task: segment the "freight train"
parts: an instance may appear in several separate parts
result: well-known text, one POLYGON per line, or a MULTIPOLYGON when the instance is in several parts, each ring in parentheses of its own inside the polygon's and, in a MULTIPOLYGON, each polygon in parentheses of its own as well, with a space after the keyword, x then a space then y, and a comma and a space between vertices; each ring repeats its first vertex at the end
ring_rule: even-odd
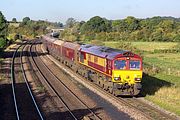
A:
POLYGON ((75 72, 86 78, 86 79, 91 81, 103 88, 103 89, 108 91, 112 94, 116 96, 120 95, 124 96, 134 96, 138 95, 142 87, 141 83, 142 79, 142 68, 143 70, 142 62, 142 58, 138 55, 130 51, 124 50, 115 49, 103 46, 98 46, 94 45, 86 44, 81 45, 76 43, 64 41, 54 38, 51 37, 47 35, 42 37, 43 44, 48 53, 55 57, 61 62, 72 69, 75 72))

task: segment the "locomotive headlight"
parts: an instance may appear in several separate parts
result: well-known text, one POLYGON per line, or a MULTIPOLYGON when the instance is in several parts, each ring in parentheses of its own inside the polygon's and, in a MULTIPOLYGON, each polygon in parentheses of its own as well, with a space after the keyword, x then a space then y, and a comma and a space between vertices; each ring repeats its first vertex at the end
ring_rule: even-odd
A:
POLYGON ((120 80, 122 79, 119 77, 114 77, 114 79, 115 81, 120 80))
POLYGON ((136 81, 140 81, 142 79, 140 78, 135 78, 136 81))

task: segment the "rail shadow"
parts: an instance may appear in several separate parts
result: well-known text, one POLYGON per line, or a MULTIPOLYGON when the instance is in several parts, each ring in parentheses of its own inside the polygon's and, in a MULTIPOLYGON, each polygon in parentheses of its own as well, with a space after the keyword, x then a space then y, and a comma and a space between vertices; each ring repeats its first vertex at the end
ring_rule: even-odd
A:
MULTIPOLYGON (((38 43, 42 42, 38 39, 36 39, 28 40, 24 39, 20 41, 14 41, 13 44, 20 45, 24 44, 23 45, 25 44, 30 45, 35 41, 38 41, 38 43), (23 42, 27 42, 28 43, 23 43, 23 42)), ((12 44, 12 43, 11 42, 11 44, 12 44)))
MULTIPOLYGON (((8 74, 6 73, 10 73, 11 69, 11 61, 7 61, 9 60, 5 58, 12 58, 12 56, 14 52, 13 51, 11 52, 4 52, 2 56, 3 56, 4 59, 0 61, 0 74, 1 76, 0 77, 6 75, 8 74)), ((44 56, 48 53, 40 53, 32 52, 32 56, 35 57, 44 56)), ((31 57, 30 52, 28 51, 23 51, 23 56, 27 57, 31 57)), ((16 61, 15 60, 14 67, 18 67, 19 65, 19 68, 21 64, 19 60, 18 62, 16 61)), ((21 72, 21 70, 17 70, 15 71, 16 73, 21 72)), ((17 52, 18 56, 15 58, 18 58, 20 53, 22 52, 17 52)))
POLYGON ((10 63, 7 61, 4 60, 0 62, 0 73, 0 77, 3 77, 1 75, 4 75, 10 72, 11 68, 10 67, 10 63))
MULTIPOLYGON (((1 57, 5 59, 8 58, 12 58, 15 50, 13 51, 5 51, 1 53, 1 57)), ((36 52, 31 52, 33 57, 42 56, 46 55, 48 53, 36 52)), ((27 50, 22 52, 23 53, 23 57, 24 56, 30 57, 31 55, 30 56, 30 51, 27 50)), ((20 55, 21 51, 19 51, 17 52, 18 56, 20 55)))
MULTIPOLYGON (((66 112, 58 112, 48 113, 47 118, 45 119, 60 120, 70 120, 75 119, 70 115, 69 111, 64 111, 66 112)), ((87 109, 78 109, 71 111, 73 114, 78 115, 76 116, 78 120, 82 120, 86 115, 87 118, 89 114, 90 116, 91 112, 90 113, 88 109, 87 109)), ((91 111, 95 112, 102 109, 103 108, 92 108, 91 111)), ((91 118, 88 119, 91 120, 91 118)))
POLYGON ((147 95, 154 95, 156 91, 157 92, 160 88, 165 87, 169 87, 173 85, 173 83, 168 82, 164 80, 160 79, 157 78, 149 75, 145 73, 143 73, 142 86, 141 94, 138 96, 142 96, 143 97, 147 95))
MULTIPOLYGON (((1 74, 0 79, 2 77, 3 79, 3 76, 6 76, 6 78, 10 78, 11 68, 11 63, 7 63, 3 62, 0 64, 0 76, 1 74)), ((20 67, 22 65, 19 63, 15 63, 14 65, 15 69, 16 67, 20 67)), ((15 72, 14 70, 15 74, 17 74, 22 72, 21 68, 20 70, 15 70, 15 72)), ((25 69, 25 71, 30 71, 33 69, 28 68, 30 69, 25 69)), ((23 64, 27 64, 29 62, 23 62, 23 64)))
POLYGON ((0 84, 0 107, 1 105, 0 110, 1 115, 0 116, 0 120, 16 120, 16 117, 14 107, 13 98, 12 93, 11 84, 0 84))
MULTIPOLYGON (((11 84, 0 84, 0 111, 1 115, 0 116, 0 120, 16 120, 16 116, 15 111, 13 98, 12 93, 12 88, 11 84)), ((32 104, 33 104, 29 95, 27 91, 26 84, 24 83, 19 83, 17 84, 16 85, 16 91, 21 91, 21 93, 18 93, 17 96, 21 96, 17 101, 21 103, 22 104, 18 104, 22 107, 23 106, 27 107, 24 109, 23 107, 25 117, 26 119, 27 120, 37 119, 37 114, 35 115, 31 115, 36 113, 32 112, 34 111, 34 108, 32 108, 32 104), (29 119, 28 117, 29 115, 29 119)), ((49 110, 52 112, 47 112, 46 115, 43 115, 45 119, 50 120, 69 120, 73 119, 69 112, 67 111, 64 112, 58 111, 55 109, 51 108, 53 110, 49 110)), ((41 92, 35 94, 39 97, 35 100, 39 102, 38 103, 41 112, 42 110, 42 106, 47 106, 47 99, 51 98, 48 95, 41 91, 41 92)), ((75 115, 76 114, 78 119, 83 119, 83 117, 89 115, 90 113, 91 112, 87 109, 76 109, 72 111, 75 115)), ((91 111, 95 112, 100 110, 103 108, 91 108, 91 111)), ((49 109, 50 108, 45 108, 45 109, 49 109)))
MULTIPOLYGON (((15 90, 17 99, 16 99, 18 104, 18 108, 20 111, 19 110, 20 115, 23 114, 22 120, 23 119, 30 120, 35 119, 39 119, 39 117, 37 113, 28 91, 25 83, 17 83, 15 86, 15 90)), ((16 120, 16 114, 14 104, 12 91, 12 87, 10 83, 9 84, 5 83, 7 84, 0 84, 0 111, 1 115, 0 116, 0 120, 16 120)), ((41 107, 40 108, 41 110, 41 107)))

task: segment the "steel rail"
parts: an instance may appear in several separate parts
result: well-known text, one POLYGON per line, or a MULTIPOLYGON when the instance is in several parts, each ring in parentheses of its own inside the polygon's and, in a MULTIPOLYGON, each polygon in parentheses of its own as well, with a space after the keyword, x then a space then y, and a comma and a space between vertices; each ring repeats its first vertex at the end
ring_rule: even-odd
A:
MULTIPOLYGON (((47 67, 47 65, 43 62, 43 60, 40 58, 40 60, 46 69, 48 70, 50 74, 56 78, 56 80, 58 80, 64 87, 73 97, 76 98, 76 100, 78 100, 80 104, 87 108, 91 114, 92 113, 92 115, 96 118, 96 120, 101 120, 101 118, 99 117, 76 95, 57 76, 53 74, 53 72, 47 67)), ((36 49, 36 48, 35 48, 36 49)), ((37 50, 36 51, 37 51, 37 50)), ((37 54, 37 53, 36 53, 37 54)))
POLYGON ((15 76, 14 67, 14 63, 18 50, 23 46, 23 47, 20 54, 20 58, 21 68, 23 76, 24 79, 30 95, 32 99, 38 113, 41 120, 44 120, 42 114, 39 109, 34 97, 31 90, 29 85, 27 79, 23 65, 22 58, 22 54, 24 49, 26 45, 22 46, 24 45, 22 44, 25 44, 29 41, 25 41, 27 42, 24 42, 19 46, 18 47, 14 53, 13 54, 11 65, 11 83, 13 95, 13 99, 16 113, 16 119, 19 120, 20 120, 20 116, 18 108, 17 98, 15 90, 15 83, 16 85, 15 80, 15 76))
POLYGON ((24 66, 23 68, 22 56, 23 50, 25 47, 25 45, 22 49, 21 54, 20 52, 20 56, 21 60, 20 58, 21 63, 21 67, 23 75, 23 77, 25 81, 27 87, 30 95, 34 104, 37 111, 41 120, 44 120, 43 116, 40 110, 34 97, 28 82, 27 77, 25 73, 24 66))
POLYGON ((33 42, 30 47, 30 54, 33 61, 36 66, 38 71, 40 74, 38 75, 42 75, 41 76, 44 80, 48 86, 54 93, 58 98, 59 100, 64 106, 75 120, 79 120, 78 119, 73 113, 65 102, 58 93, 53 87, 42 72, 34 59, 33 55, 32 54, 32 50, 33 42))
POLYGON ((17 120, 20 120, 19 114, 18 107, 16 99, 15 86, 14 88, 15 80, 14 67, 14 62, 18 49, 23 45, 20 45, 13 54, 11 65, 11 83, 13 95, 13 99, 15 107, 16 115, 17 120))

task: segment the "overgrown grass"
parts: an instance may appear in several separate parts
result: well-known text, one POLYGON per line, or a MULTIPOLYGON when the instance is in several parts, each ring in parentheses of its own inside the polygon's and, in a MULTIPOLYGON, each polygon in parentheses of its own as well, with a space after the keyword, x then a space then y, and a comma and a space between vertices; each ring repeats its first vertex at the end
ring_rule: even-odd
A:
POLYGON ((41 93, 45 92, 45 87, 41 86, 37 86, 37 91, 41 93))
POLYGON ((147 96, 146 98, 151 101, 159 105, 159 106, 164 108, 175 113, 175 114, 180 115, 180 101, 179 103, 180 99, 179 100, 180 96, 180 92, 179 94, 180 88, 170 87, 164 87, 160 89, 154 94, 156 95, 152 96, 147 96), (155 96, 157 97, 154 97, 155 96))
POLYGON ((180 116, 180 91, 180 77, 171 75, 168 75, 160 73, 161 74, 157 74, 154 78, 156 78, 154 82, 152 84, 153 79, 146 80, 148 79, 144 78, 145 83, 152 87, 147 87, 144 83, 144 89, 147 91, 145 92, 149 91, 156 90, 154 92, 154 94, 146 94, 145 98, 153 102, 163 108, 170 111, 175 113, 176 114, 180 116), (163 83, 161 87, 160 85, 159 88, 155 90, 155 89, 154 88, 154 86, 157 86, 158 82, 163 83))

